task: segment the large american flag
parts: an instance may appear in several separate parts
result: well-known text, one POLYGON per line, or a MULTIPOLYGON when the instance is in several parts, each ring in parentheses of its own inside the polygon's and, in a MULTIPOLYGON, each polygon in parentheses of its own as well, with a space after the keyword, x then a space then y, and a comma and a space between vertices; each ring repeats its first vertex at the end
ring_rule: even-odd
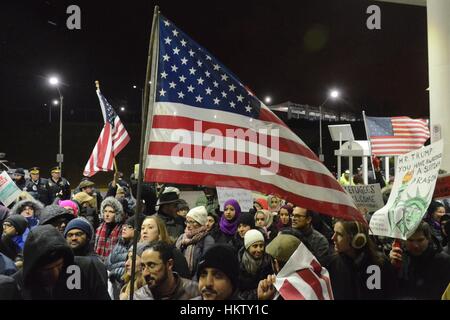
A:
POLYGON ((274 285, 280 295, 286 300, 334 300, 329 272, 324 268, 320 264, 314 256, 306 247, 302 242, 276 277, 276 281, 274 285))
POLYGON ((382 156, 401 155, 422 147, 426 141, 430 138, 430 134, 427 120, 423 119, 414 119, 402 116, 404 117, 366 117, 366 121, 368 130, 368 134, 371 144, 372 154, 382 156))
POLYGON ((319 160, 316 155, 229 70, 206 50, 199 45, 167 19, 159 16, 159 51, 155 100, 152 125, 148 120, 146 136, 147 155, 145 169, 145 180, 156 182, 241 188, 280 196, 300 206, 323 213, 348 219, 363 219, 351 200, 333 176, 319 160), (232 130, 241 130, 242 136, 228 134, 232 130))
POLYGON ((90 177, 100 171, 113 171, 113 161, 115 157, 129 142, 130 138, 122 122, 117 114, 109 103, 99 90, 96 91, 99 99, 101 108, 105 123, 97 142, 87 163, 83 172, 84 176, 90 177))

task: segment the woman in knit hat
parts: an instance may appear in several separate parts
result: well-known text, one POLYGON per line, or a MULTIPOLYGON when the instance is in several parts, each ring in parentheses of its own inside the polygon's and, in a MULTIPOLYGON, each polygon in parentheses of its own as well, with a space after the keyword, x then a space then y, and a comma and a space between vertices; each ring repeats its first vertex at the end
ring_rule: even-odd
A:
POLYGON ((238 225, 238 220, 241 214, 241 208, 238 202, 234 199, 228 199, 224 204, 224 212, 220 219, 219 226, 222 234, 218 242, 223 243, 230 243, 237 231, 238 225))
POLYGON ((74 201, 70 200, 59 200, 58 205, 63 208, 64 208, 72 214, 77 218, 79 209, 77 204, 74 201))
POLYGON ((184 234, 181 235, 176 242, 176 246, 184 255, 188 264, 188 267, 191 274, 191 278, 195 276, 198 263, 204 252, 214 245, 215 241, 208 233, 209 232, 206 226, 208 213, 205 206, 199 206, 190 210, 186 216, 186 228, 184 234))
POLYGON ((254 215, 251 214, 246 212, 242 212, 238 220, 238 226, 237 231, 231 242, 237 253, 244 245, 244 237, 247 231, 248 231, 255 228, 255 222, 254 215))
POLYGON ((260 231, 252 229, 245 233, 244 242, 244 246, 238 253, 240 265, 239 280, 239 289, 241 293, 241 297, 246 300, 257 300, 257 289, 259 281, 274 273, 272 266, 272 257, 265 252, 265 240, 263 235, 260 231))

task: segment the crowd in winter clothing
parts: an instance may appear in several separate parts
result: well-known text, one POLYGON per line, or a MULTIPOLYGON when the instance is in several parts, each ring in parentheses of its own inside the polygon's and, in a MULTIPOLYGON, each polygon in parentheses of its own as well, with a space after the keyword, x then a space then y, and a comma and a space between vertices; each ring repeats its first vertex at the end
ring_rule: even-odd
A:
MULTIPOLYGON (((206 187, 193 208, 180 198, 180 189, 166 185, 159 191, 150 184, 143 186, 145 204, 141 212, 135 214, 136 202, 134 197, 135 183, 128 184, 120 175, 110 184, 105 199, 96 190, 93 182, 85 179, 72 191, 67 192, 68 181, 59 176, 59 168, 54 168, 51 179, 18 180, 18 184, 32 191, 31 197, 18 201, 9 208, 0 206, 1 231, 0 254, 0 299, 102 299, 128 300, 132 295, 135 300, 209 300, 213 299, 232 300, 283 299, 274 290, 275 275, 281 271, 300 244, 304 244, 317 260, 329 272, 334 299, 438 299, 449 296, 450 262, 448 239, 450 214, 444 203, 433 201, 430 205, 426 217, 412 236, 399 247, 386 240, 370 235, 366 224, 329 218, 287 202, 273 195, 255 199, 253 208, 246 212, 234 198, 226 200, 221 211, 215 189, 206 187), (381 289, 373 290, 366 285, 370 275, 367 271, 370 266, 378 266, 381 273, 381 289), (71 290, 67 284, 75 270, 81 270, 81 290, 71 290), (133 269, 133 253, 136 253, 133 269)), ((33 175, 39 175, 39 168, 32 168, 33 175)))

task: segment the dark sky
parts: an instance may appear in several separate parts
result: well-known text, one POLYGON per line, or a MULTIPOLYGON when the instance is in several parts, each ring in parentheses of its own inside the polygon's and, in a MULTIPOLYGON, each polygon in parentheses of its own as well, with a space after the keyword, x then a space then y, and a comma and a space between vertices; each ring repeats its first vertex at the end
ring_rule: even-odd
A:
MULTIPOLYGON (((329 88, 336 87, 343 91, 343 100, 327 107, 359 112, 364 108, 370 116, 402 115, 417 116, 428 116, 428 81, 426 23, 426 11, 424 7, 405 6, 360 0, 242 1, 108 1, 98 0, 82 1, 2 0, 0 6, 0 73, 2 80, 0 91, 0 115, 5 116, 5 110, 21 113, 24 123, 35 118, 37 113, 46 114, 43 106, 57 96, 54 90, 47 85, 45 77, 53 73, 59 74, 66 85, 62 88, 65 99, 65 121, 101 120, 101 115, 94 89, 94 80, 101 80, 103 92, 116 108, 126 106, 129 113, 139 113, 139 91, 131 89, 133 84, 142 85, 145 77, 146 59, 153 7, 158 4, 162 13, 231 69, 261 99, 267 95, 272 96, 275 104, 289 100, 301 104, 319 105, 325 98, 329 88), (82 28, 79 32, 66 29, 66 7, 71 4, 80 5, 82 15, 82 28), (366 7, 375 3, 381 7, 381 30, 372 31, 366 28, 366 7)), ((128 121, 140 119, 129 115, 128 121)))

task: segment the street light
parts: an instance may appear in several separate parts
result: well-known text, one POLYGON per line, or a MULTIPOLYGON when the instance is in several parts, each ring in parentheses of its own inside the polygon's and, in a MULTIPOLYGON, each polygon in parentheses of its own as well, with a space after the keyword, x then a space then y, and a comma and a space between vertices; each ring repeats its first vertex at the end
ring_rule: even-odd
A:
POLYGON ((266 96, 268 97, 265 97, 265 102, 266 104, 270 104, 272 102, 272 98, 270 96, 266 96))
POLYGON ((320 138, 319 136, 320 141, 319 152, 319 160, 323 162, 324 160, 323 150, 322 145, 322 107, 327 103, 330 98, 334 100, 336 99, 340 96, 340 92, 338 90, 334 89, 330 91, 327 97, 323 103, 319 106, 319 111, 320 115, 319 122, 319 132, 320 138))
MULTIPOLYGON (((59 95, 60 114, 60 118, 59 139, 59 154, 57 154, 57 161, 59 165, 61 172, 61 176, 62 174, 62 164, 63 160, 62 147, 62 124, 63 104, 63 97, 60 90, 59 86, 60 82, 58 78, 54 76, 53 76, 48 79, 51 86, 56 87, 57 90, 59 95)), ((54 106, 58 104, 56 103, 55 105, 55 101, 53 101, 54 106)))

